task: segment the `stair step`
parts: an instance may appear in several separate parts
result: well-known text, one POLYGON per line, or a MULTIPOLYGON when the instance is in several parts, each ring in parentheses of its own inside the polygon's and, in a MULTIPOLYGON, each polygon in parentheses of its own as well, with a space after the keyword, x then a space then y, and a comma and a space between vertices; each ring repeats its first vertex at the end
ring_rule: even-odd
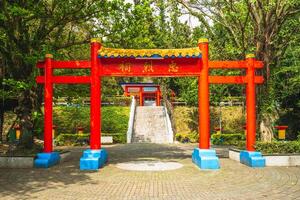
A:
POLYGON ((168 136, 165 111, 163 106, 150 107, 144 106, 138 106, 136 109, 134 125, 133 138, 132 142, 142 142, 163 143, 168 143, 168 136))

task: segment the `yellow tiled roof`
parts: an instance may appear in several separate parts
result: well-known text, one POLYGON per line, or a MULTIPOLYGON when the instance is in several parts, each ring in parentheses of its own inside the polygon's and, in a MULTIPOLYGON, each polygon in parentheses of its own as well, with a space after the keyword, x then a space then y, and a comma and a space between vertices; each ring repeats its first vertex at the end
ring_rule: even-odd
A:
POLYGON ((98 55, 101 57, 152 57, 158 57, 156 56, 163 57, 173 57, 171 56, 180 57, 190 57, 195 56, 197 57, 201 55, 201 50, 197 47, 192 48, 174 49, 127 49, 109 48, 103 47, 98 51, 98 55))

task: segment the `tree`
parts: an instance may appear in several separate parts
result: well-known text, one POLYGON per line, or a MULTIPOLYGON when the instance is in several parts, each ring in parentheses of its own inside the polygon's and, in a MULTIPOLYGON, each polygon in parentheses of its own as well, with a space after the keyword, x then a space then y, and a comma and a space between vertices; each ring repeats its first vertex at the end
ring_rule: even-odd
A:
POLYGON ((252 1, 248 0, 240 1, 231 1, 223 0, 213 1, 209 0, 193 1, 188 1, 178 0, 178 2, 186 8, 193 15, 198 18, 200 22, 206 29, 208 36, 214 40, 227 39, 226 45, 231 45, 236 48, 236 53, 242 58, 247 52, 255 52, 257 58, 264 62, 266 70, 262 71, 267 82, 260 92, 259 101, 262 113, 260 113, 261 121, 261 134, 263 141, 270 141, 273 136, 273 132, 271 126, 276 119, 275 103, 269 94, 272 89, 272 84, 268 83, 271 71, 270 68, 276 68, 279 61, 285 53, 287 48, 292 40, 294 33, 299 32, 300 27, 299 22, 290 24, 288 28, 290 32, 286 32, 283 27, 295 16, 299 16, 300 6, 300 2, 296 0, 278 1, 277 0, 267 1, 258 0, 252 1), (223 30, 222 38, 217 37, 221 35, 216 31, 216 26, 221 26, 223 30), (210 20, 214 24, 209 24, 210 20))
MULTIPOLYGON (((0 47, 1 65, 3 68, 1 75, 1 80, 8 80, 21 83, 26 87, 22 88, 18 94, 14 94, 9 98, 18 98, 19 102, 17 111, 18 117, 23 128, 31 131, 33 128, 32 110, 39 109, 41 103, 42 91, 40 87, 36 89, 34 78, 39 73, 35 66, 36 61, 43 58, 46 53, 56 52, 63 49, 67 49, 73 46, 88 43, 89 39, 94 36, 104 36, 114 30, 110 29, 110 25, 106 23, 109 19, 109 13, 111 9, 122 8, 124 4, 118 0, 110 1, 75 0, 69 1, 64 0, 42 1, 32 0, 12 1, 4 0, 0 2, 0 47), (31 98, 37 94, 39 101, 35 102, 33 100, 38 98, 31 98), (95 28, 95 23, 99 26, 95 28)), ((7 91, 14 89, 12 85, 6 84, 2 91, 2 95, 7 91)), ((1 85, 8 82, 4 81, 1 85)), ((56 56, 62 56, 62 53, 56 56)))

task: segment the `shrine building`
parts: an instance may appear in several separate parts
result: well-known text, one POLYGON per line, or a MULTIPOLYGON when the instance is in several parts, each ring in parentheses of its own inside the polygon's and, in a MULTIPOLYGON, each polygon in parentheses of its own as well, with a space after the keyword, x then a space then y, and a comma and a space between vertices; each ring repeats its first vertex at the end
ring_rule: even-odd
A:
POLYGON ((152 83, 121 83, 121 87, 122 87, 124 92, 124 96, 128 97, 132 96, 136 97, 135 98, 139 104, 139 106, 160 106, 161 104, 161 95, 160 86, 156 84, 152 83))

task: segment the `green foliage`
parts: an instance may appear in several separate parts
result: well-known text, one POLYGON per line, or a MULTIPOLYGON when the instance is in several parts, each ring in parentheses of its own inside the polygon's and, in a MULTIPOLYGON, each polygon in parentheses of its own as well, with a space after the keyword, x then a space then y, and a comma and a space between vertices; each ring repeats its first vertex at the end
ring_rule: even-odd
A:
MULTIPOLYGON (((64 133, 77 133, 77 127, 83 127, 85 133, 90 133, 90 108, 86 106, 77 107, 73 106, 55 106, 53 112, 53 119, 54 123, 57 127, 57 134, 64 133)), ((102 132, 107 133, 126 133, 128 124, 129 116, 129 107, 120 107, 106 106, 101 109, 102 128, 102 132)))
POLYGON ((113 138, 113 143, 121 143, 123 144, 127 142, 127 134, 125 133, 104 133, 103 136, 112 136, 113 138))
POLYGON ((273 97, 276 103, 275 105, 277 110, 279 111, 279 119, 277 122, 277 124, 289 126, 287 134, 287 139, 296 139, 298 133, 300 129, 300 123, 299 125, 300 117, 300 63, 300 46, 299 44, 300 40, 298 37, 287 49, 285 56, 283 57, 279 68, 275 69, 272 76, 274 91, 273 97))
POLYGON ((33 83, 30 84, 30 83, 23 81, 19 81, 12 78, 4 78, 2 83, 3 85, 3 89, 0 90, 0 96, 6 99, 8 98, 15 97, 17 93, 18 94, 26 89, 28 89, 33 86, 33 83), (4 89, 5 87, 5 91, 4 89))
POLYGON ((265 154, 272 154, 277 153, 281 154, 288 153, 300 153, 300 141, 273 141, 271 142, 257 142, 255 146, 256 150, 259 151, 260 151, 265 154))
POLYGON ((84 144, 88 144, 89 142, 89 134, 81 134, 83 135, 75 134, 61 134, 57 136, 54 141, 55 141, 55 144, 59 146, 76 146, 84 144))
POLYGON ((217 145, 238 145, 240 141, 245 141, 245 135, 243 134, 212 134, 211 137, 212 144, 217 145))
POLYGON ((120 105, 125 106, 129 106, 131 103, 132 98, 131 97, 119 96, 111 96, 109 97, 104 97, 102 98, 102 102, 108 103, 109 104, 120 105))
MULTIPOLYGON (((90 136, 90 134, 80 134, 82 135, 76 134, 68 134, 62 133, 55 138, 55 144, 59 146, 78 146, 85 145, 89 144, 90 136)), ((113 143, 126 143, 126 134, 122 133, 102 133, 102 136, 112 136, 113 138, 113 143)))
MULTIPOLYGON (((16 111, 20 119, 32 120, 36 133, 41 133, 42 116, 34 111, 38 111, 42 102, 42 90, 40 86, 36 86, 34 78, 41 73, 35 66, 36 61, 44 58, 45 53, 53 53, 56 59, 89 59, 89 47, 88 42, 91 37, 102 37, 104 46, 110 47, 133 48, 178 48, 195 46, 199 37, 207 36, 211 39, 210 44, 210 59, 221 60, 244 59, 245 53, 255 52, 258 59, 265 61, 265 69, 260 71, 266 80, 266 69, 270 69, 270 79, 265 87, 258 89, 258 116, 265 117, 261 113, 273 114, 279 112, 277 124, 285 124, 289 126, 289 139, 295 139, 300 128, 298 122, 300 118, 299 55, 299 0, 275 1, 207 1, 203 7, 203 1, 143 0, 132 2, 116 0, 106 1, 70 1, 66 0, 54 1, 11 1, 3 0, 0 4, 0 53, 2 70, 0 74, 0 93, 3 98, 15 98, 23 99, 16 111), (191 8, 192 4, 194 9, 187 9, 191 14, 198 18, 199 24, 192 24, 182 18, 186 13, 184 8, 191 8), (30 94, 29 90, 35 94, 30 94)), ((178 98, 188 103, 189 106, 196 106, 198 102, 198 83, 197 78, 174 78, 165 80, 167 87, 175 91, 178 98)), ((88 110, 73 108, 59 113, 60 119, 54 119, 59 132, 76 132, 76 126, 84 126, 85 131, 89 131, 88 110)), ((244 96, 243 87, 234 85, 210 85, 210 102, 215 105, 226 98, 233 96, 244 96)), ((147 80, 142 77, 121 78, 117 77, 112 78, 102 77, 102 98, 123 93, 119 83, 128 81, 139 82, 147 80)), ((89 86, 62 85, 54 87, 55 97, 69 97, 69 101, 89 96, 89 86)), ((243 119, 234 124, 225 122, 225 132, 239 132, 242 125, 243 119)), ((56 75, 70 74, 89 75, 89 70, 82 70, 55 70, 56 75)), ((210 74, 223 75, 244 75, 245 72, 212 70, 210 74)), ((122 132, 126 129, 113 122, 110 127, 106 127, 104 118, 104 127, 110 132, 122 132), (112 130, 115 125, 117 130, 112 130)), ((196 111, 191 118, 193 130, 197 128, 196 111)), ((116 112, 111 115, 102 115, 113 118, 116 112)), ((212 123, 212 129, 216 126, 213 118, 212 123)), ((212 117, 217 116, 212 111, 212 117)))
POLYGON ((34 127, 33 131, 33 135, 36 136, 40 137, 43 133, 44 117, 42 112, 38 111, 34 111, 32 114, 33 127, 34 127))
POLYGON ((27 149, 31 149, 32 148, 34 143, 33 142, 33 134, 30 130, 26 129, 22 129, 21 134, 22 132, 21 136, 20 141, 22 146, 27 149))
MULTIPOLYGON (((214 128, 219 127, 220 117, 222 122, 222 133, 240 133, 244 132, 243 126, 245 125, 245 114, 243 111, 243 107, 239 106, 227 106, 225 107, 218 107, 210 107, 210 114, 211 118, 210 123, 211 124, 210 128, 211 128, 210 132, 213 133, 215 132, 214 128)), ((198 109, 195 107, 179 106, 174 108, 174 116, 175 126, 178 133, 194 132, 198 132, 198 109)))
POLYGON ((194 132, 190 133, 177 133, 175 136, 176 141, 178 141, 184 143, 189 143, 189 142, 193 143, 197 143, 198 141, 198 133, 194 132))
POLYGON ((103 107, 102 110, 102 116, 101 114, 102 122, 102 132, 107 133, 126 133, 127 131, 128 126, 129 114, 130 110, 129 107, 103 107))
MULTIPOLYGON (((299 140, 297 141, 277 141, 267 142, 257 141, 255 145, 256 152, 257 151, 259 151, 263 153, 264 154, 279 154, 296 153, 300 153, 300 142, 299 140)), ((246 150, 245 141, 239 141, 233 144, 234 147, 241 150, 246 150)))

